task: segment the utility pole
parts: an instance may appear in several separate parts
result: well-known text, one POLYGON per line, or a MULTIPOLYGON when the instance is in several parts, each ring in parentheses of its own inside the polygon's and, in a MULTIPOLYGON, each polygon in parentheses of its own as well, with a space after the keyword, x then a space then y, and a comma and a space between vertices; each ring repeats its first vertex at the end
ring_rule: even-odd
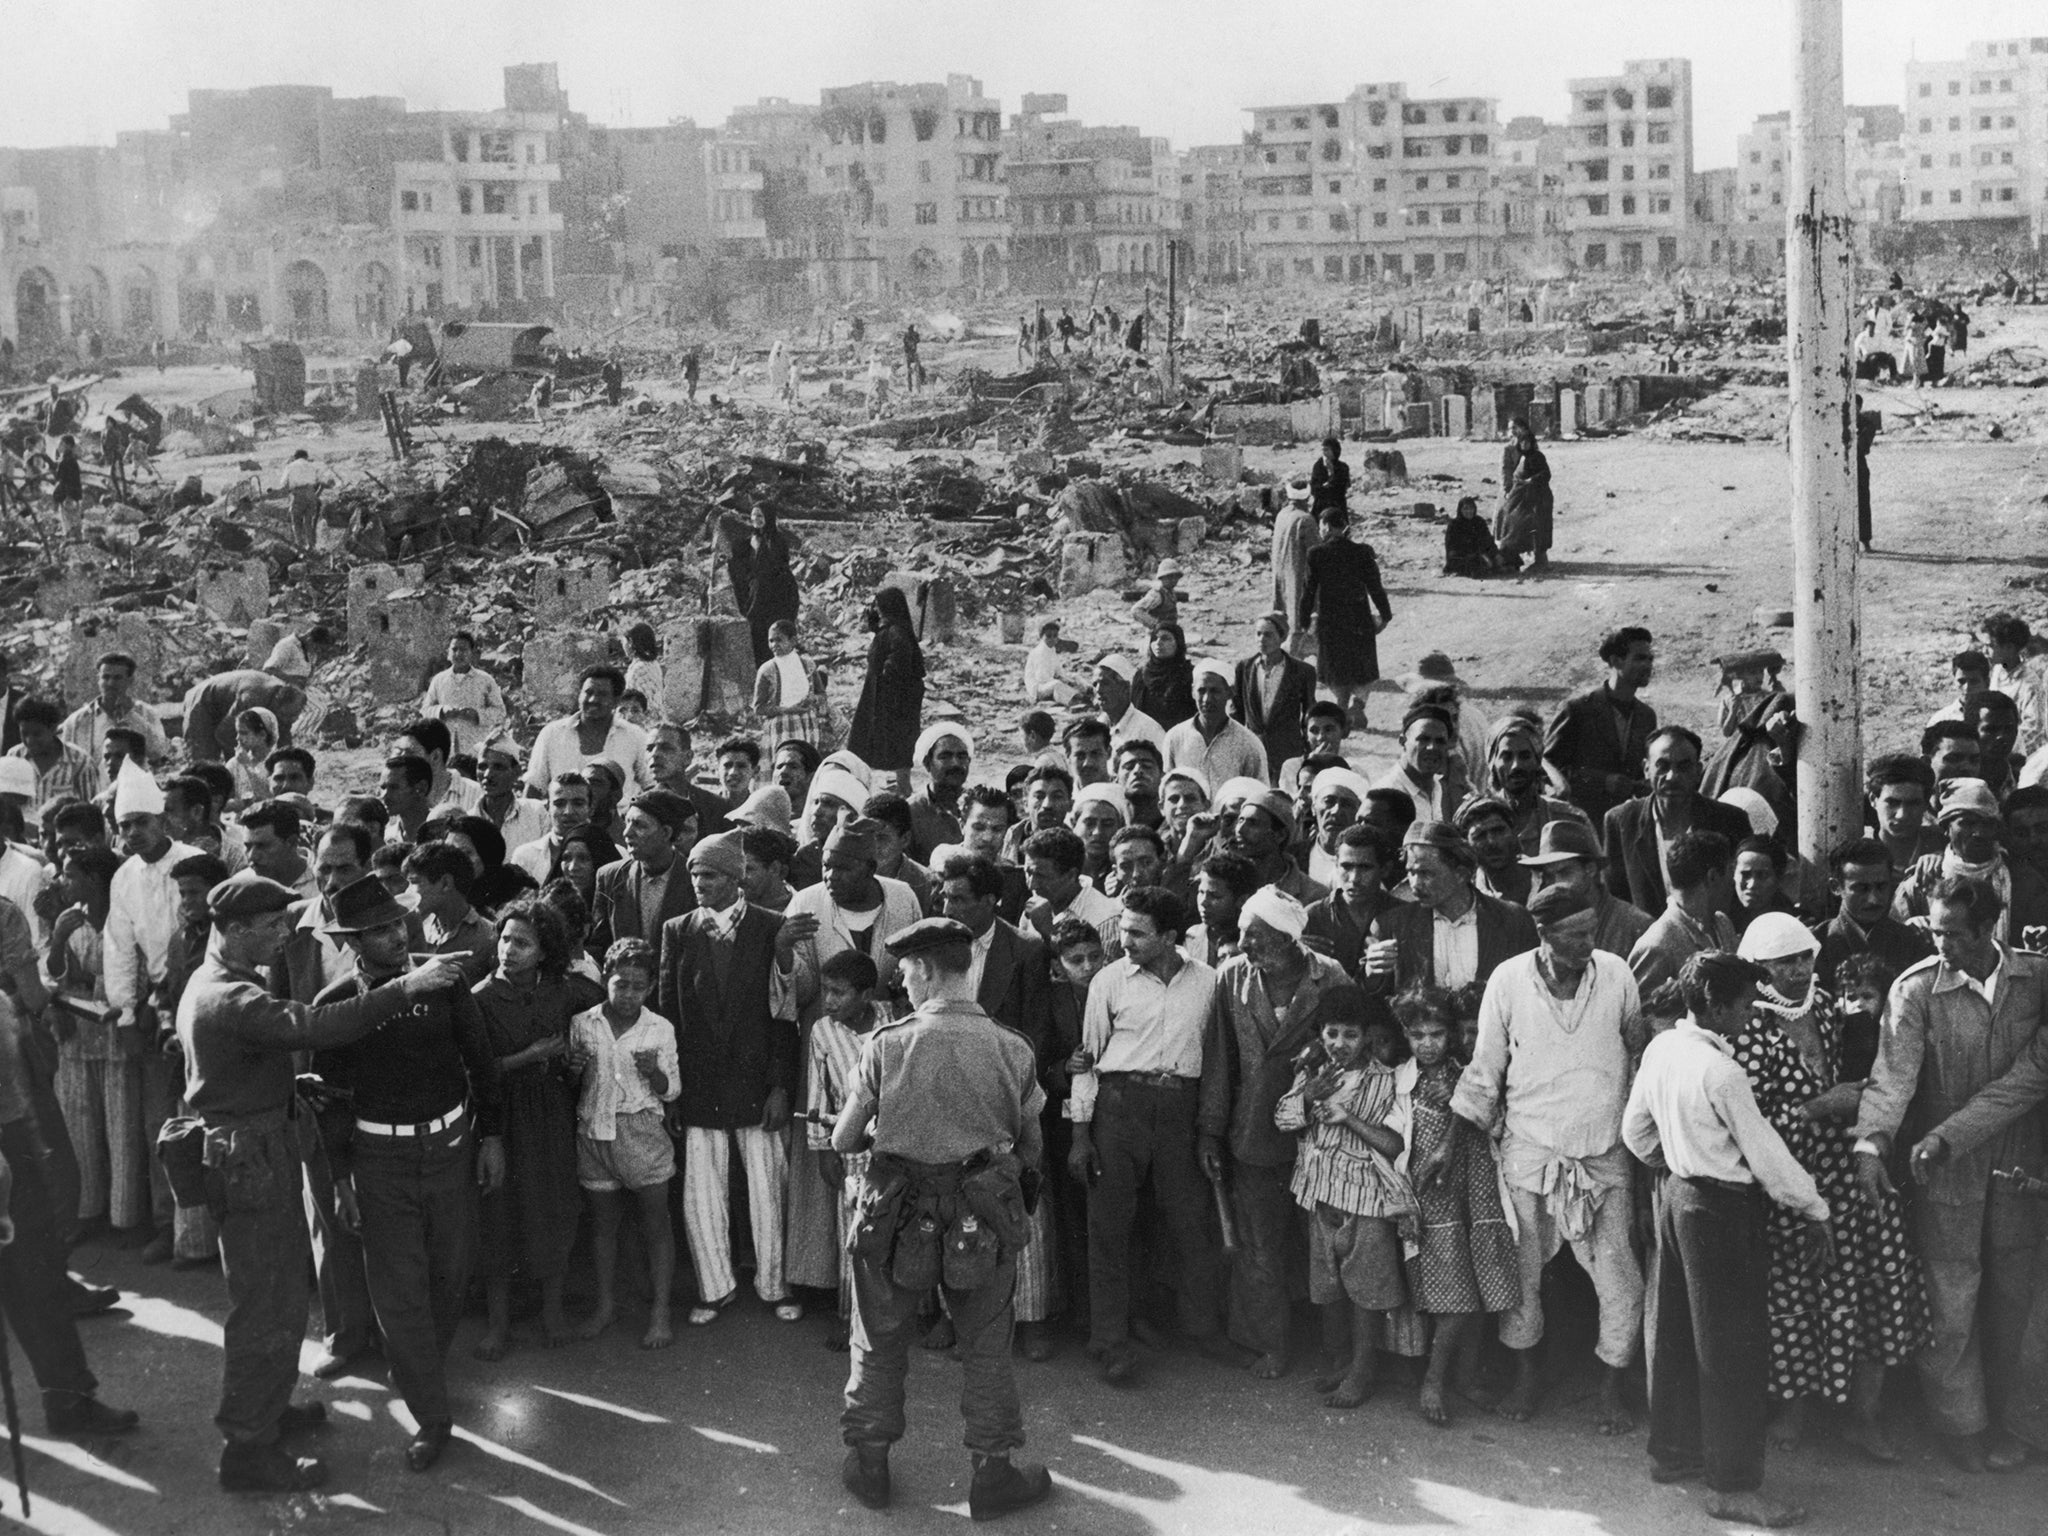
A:
POLYGON ((1794 85, 1786 251, 1794 601, 1794 663, 1803 735, 1798 751, 1797 800, 1800 853, 1817 864, 1861 827, 1860 615, 1857 592, 1855 441, 1851 347, 1854 272, 1847 213, 1842 62, 1842 0, 1791 0, 1794 11, 1794 85))

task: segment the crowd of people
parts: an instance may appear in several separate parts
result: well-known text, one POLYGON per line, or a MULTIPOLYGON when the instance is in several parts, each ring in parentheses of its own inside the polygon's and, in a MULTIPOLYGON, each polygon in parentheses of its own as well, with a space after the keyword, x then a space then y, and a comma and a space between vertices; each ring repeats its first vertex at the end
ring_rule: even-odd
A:
POLYGON ((1565 1362, 1543 1359, 1552 1261, 1568 1246, 1589 1283, 1603 1433, 1633 1429, 1646 1357, 1653 1477, 1704 1483, 1712 1512, 1777 1525, 1802 1512, 1762 1491, 1764 1458, 1830 1426, 1874 1462, 1896 1463, 1903 1380, 1957 1466, 2007 1470, 2048 1449, 2048 1295, 2034 1282, 2048 1211, 2013 1175, 2046 1175, 2039 1112, 2048 1074, 2048 679, 2021 619, 1991 615, 1919 742, 1868 765, 1868 829, 1813 867, 1794 851, 1797 714, 1772 652, 1726 657, 1720 717, 1700 731, 1657 714, 1653 634, 1625 626, 1599 646, 1605 680, 1554 709, 1485 716, 1440 654, 1405 679, 1392 759, 1361 728, 1390 607, 1332 454, 1274 525, 1274 596, 1236 660, 1189 656, 1172 572, 1132 612, 1144 659, 1112 651, 1076 673, 1050 633, 1027 665, 1016 767, 976 772, 998 727, 929 706, 921 641, 902 592, 876 594, 867 670, 841 744, 822 673, 804 659, 773 517, 728 532, 762 664, 750 729, 710 742, 662 714, 659 653, 646 625, 625 632, 632 668, 587 667, 572 711, 522 742, 467 633, 387 749, 376 795, 335 797, 290 729, 295 684, 257 668, 194 688, 180 742, 135 690, 132 658, 100 657, 98 696, 72 712, 12 689, 0 725, 0 1147, 11 1170, 14 1242, 0 1254, 0 1294, 59 1434, 122 1432, 136 1415, 101 1403, 74 1321, 114 1301, 67 1272, 79 1244, 134 1245, 146 1262, 222 1266, 228 1294, 220 1482, 247 1492, 310 1488, 325 1472, 295 1441, 325 1410, 293 1399, 309 1302, 318 1296, 321 1378, 381 1355, 414 1422, 407 1465, 432 1467, 453 1433, 446 1360, 473 1297, 484 1304, 476 1357, 596 1337, 630 1314, 649 1352, 719 1323, 747 1289, 785 1324, 821 1314, 826 1343, 849 1350, 847 1487, 885 1504, 911 1341, 960 1355, 977 1517, 1034 1503, 1051 1485, 1027 1464, 1013 1367, 1078 1341, 1106 1382, 1138 1386, 1157 1351, 1179 1345, 1271 1381, 1314 1356, 1313 1387, 1335 1409, 1399 1389, 1437 1426, 1479 1406, 1526 1421, 1565 1362))

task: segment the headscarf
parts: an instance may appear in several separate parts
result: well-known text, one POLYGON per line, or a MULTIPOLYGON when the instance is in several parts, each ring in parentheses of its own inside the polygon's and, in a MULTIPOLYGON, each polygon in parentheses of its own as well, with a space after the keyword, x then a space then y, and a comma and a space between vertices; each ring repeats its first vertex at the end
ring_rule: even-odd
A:
POLYGON ((1187 646, 1183 628, 1178 622, 1164 622, 1158 625, 1155 632, 1169 635, 1175 642, 1175 653, 1169 658, 1158 658, 1152 654, 1148 643, 1145 662, 1139 671, 1148 692, 1170 692, 1178 684, 1191 690, 1192 669, 1187 654, 1187 646))
MULTIPOLYGON (((1779 911, 1765 911, 1754 918, 1744 931, 1737 948, 1738 957, 1758 964, 1803 954, 1816 954, 1821 946, 1813 934, 1792 914, 1779 911)), ((1780 993, 1768 982, 1760 983, 1757 1006, 1764 1011, 1786 1018, 1798 1018, 1812 1007, 1819 984, 1817 969, 1803 998, 1789 998, 1780 993)))
POLYGON ((883 587, 877 591, 873 600, 873 606, 880 620, 876 635, 877 643, 881 640, 883 632, 893 627, 900 630, 914 660, 914 676, 921 679, 925 674, 925 666, 916 634, 916 628, 905 594, 897 587, 883 587))

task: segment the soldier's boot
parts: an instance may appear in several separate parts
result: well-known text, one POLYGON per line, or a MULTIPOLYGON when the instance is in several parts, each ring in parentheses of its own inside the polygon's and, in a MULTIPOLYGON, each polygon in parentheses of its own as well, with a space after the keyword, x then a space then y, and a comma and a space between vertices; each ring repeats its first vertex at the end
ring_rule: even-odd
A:
POLYGON ((295 1458, 274 1445, 229 1444, 223 1447, 217 1476, 224 1491, 243 1493, 285 1493, 309 1490, 325 1484, 328 1468, 317 1458, 295 1458))
POLYGON ((887 1445, 861 1444, 849 1448, 842 1470, 842 1480, 847 1489, 864 1505, 872 1509, 882 1509, 890 1503, 891 1487, 887 1445))
POLYGON ((51 1389, 42 1393, 47 1425, 51 1434, 59 1436, 106 1435, 127 1433, 134 1430, 140 1422, 136 1411, 110 1407, 88 1393, 51 1389))
POLYGON ((1042 1465, 1015 1466, 1007 1455, 977 1455, 973 1457, 973 1476, 969 1496, 970 1515, 975 1522, 988 1521, 1043 1500, 1053 1491, 1049 1471, 1042 1465))

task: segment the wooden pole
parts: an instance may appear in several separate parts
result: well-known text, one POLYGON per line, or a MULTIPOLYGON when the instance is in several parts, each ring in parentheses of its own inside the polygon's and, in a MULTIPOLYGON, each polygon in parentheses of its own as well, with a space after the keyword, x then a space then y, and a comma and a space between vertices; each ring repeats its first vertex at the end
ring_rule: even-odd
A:
POLYGON ((1794 600, 1794 668, 1804 734, 1798 752, 1797 793, 1799 852, 1817 863, 1861 828, 1861 724, 1852 350, 1853 261, 1847 213, 1842 70, 1842 0, 1792 0, 1795 12, 1793 105, 1786 250, 1794 600))

